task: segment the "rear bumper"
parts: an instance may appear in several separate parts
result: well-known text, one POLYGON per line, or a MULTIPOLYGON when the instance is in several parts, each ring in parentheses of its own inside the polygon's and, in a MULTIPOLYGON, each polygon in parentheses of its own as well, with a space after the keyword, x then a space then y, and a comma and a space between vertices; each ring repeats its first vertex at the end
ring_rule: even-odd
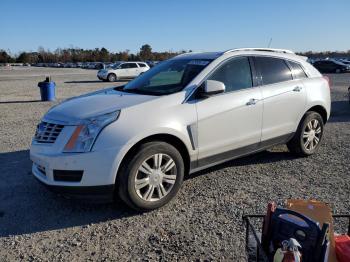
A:
POLYGON ((114 185, 92 186, 62 186, 50 185, 46 184, 39 179, 35 176, 40 184, 44 185, 47 189, 55 193, 71 199, 84 200, 91 202, 101 203, 112 202, 114 199, 114 193, 115 187, 114 185))

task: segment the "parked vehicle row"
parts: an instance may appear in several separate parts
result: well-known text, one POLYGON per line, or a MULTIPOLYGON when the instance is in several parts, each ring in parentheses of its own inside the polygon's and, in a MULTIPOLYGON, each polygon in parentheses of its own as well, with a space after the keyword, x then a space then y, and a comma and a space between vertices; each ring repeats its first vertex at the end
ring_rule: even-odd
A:
MULTIPOLYGON (((317 151, 322 141, 325 125, 330 115, 330 92, 328 80, 303 58, 287 50, 245 48, 219 52, 182 54, 159 64, 125 85, 98 91, 67 100, 49 110, 38 126, 30 148, 30 157, 33 162, 32 172, 37 179, 51 189, 71 197, 81 197, 96 200, 111 200, 117 195, 131 207, 140 210, 149 210, 161 207, 176 196, 186 175, 238 157, 261 151, 278 144, 287 144, 289 151, 299 156, 309 156, 317 151)), ((139 61, 132 68, 142 68, 139 61)))
MULTIPOLYGON (((124 61, 117 61, 115 62, 78 62, 74 63, 72 62, 64 63, 60 62, 54 63, 40 63, 32 64, 32 66, 43 67, 65 68, 74 68, 95 69, 102 69, 114 66, 116 64, 118 64, 124 61)), ((158 63, 160 63, 157 61, 148 61, 144 62, 141 62, 147 64, 148 68, 152 67, 158 63)), ((24 65, 28 65, 30 64, 26 64, 24 65)), ((20 64, 23 65, 25 64, 20 64)))
POLYGON ((56 63, 37 63, 32 65, 34 66, 41 67, 45 67, 64 68, 77 68, 94 69, 98 69, 102 68, 106 65, 112 63, 93 62, 86 62, 84 63, 80 62, 72 63, 74 62, 63 63, 60 62, 56 63))
POLYGON ((319 60, 314 62, 313 65, 316 68, 322 73, 341 73, 350 72, 350 61, 345 60, 325 59, 323 60, 319 60))

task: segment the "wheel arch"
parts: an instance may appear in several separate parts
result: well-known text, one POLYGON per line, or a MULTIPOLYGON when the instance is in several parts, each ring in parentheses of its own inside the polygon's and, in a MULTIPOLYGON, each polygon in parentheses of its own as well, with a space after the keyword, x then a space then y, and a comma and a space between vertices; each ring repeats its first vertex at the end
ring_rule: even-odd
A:
POLYGON ((114 75, 116 80, 117 80, 117 74, 114 72, 109 72, 107 76, 107 80, 109 80, 109 76, 112 75, 114 75))
POLYGON ((121 161, 118 168, 115 180, 116 184, 118 179, 119 174, 123 168, 122 168, 128 159, 130 157, 138 150, 141 145, 146 143, 149 142, 153 142, 158 141, 167 143, 175 147, 180 153, 183 159, 185 168, 185 174, 189 173, 190 167, 190 156, 189 151, 186 145, 181 139, 176 136, 171 134, 161 133, 160 134, 156 134, 148 136, 142 139, 137 142, 126 152, 121 161))
POLYGON ((306 111, 306 113, 312 111, 316 112, 320 114, 323 120, 323 121, 325 125, 328 119, 327 114, 327 113, 326 109, 322 106, 321 105, 317 105, 315 106, 314 106, 310 108, 306 111))

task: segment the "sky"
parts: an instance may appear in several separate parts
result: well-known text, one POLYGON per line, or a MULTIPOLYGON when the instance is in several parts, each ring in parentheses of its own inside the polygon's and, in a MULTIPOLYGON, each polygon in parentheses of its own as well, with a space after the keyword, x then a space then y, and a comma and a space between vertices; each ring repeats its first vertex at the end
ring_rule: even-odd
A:
POLYGON ((350 49, 350 0, 289 0, 147 0, 127 0, 123 1, 113 0, 62 0, 58 1, 42 0, 0 0, 0 49, 10 50, 14 54, 24 51, 35 51, 41 46, 52 51, 59 47, 99 48, 104 47, 113 52, 127 50, 136 53, 143 44, 150 44, 154 51, 177 51, 182 50, 205 51, 215 51, 241 47, 267 47, 272 37, 271 47, 290 49, 294 51, 305 51, 310 50, 317 51, 334 50, 345 51, 350 49))

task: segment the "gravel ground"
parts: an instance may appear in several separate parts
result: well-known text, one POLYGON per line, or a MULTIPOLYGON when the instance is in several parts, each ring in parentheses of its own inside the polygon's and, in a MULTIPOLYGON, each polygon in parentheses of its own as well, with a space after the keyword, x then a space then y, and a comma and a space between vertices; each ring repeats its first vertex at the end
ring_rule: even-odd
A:
POLYGON ((42 116, 54 103, 37 101, 39 96, 37 82, 44 79, 44 75, 50 75, 57 84, 57 97, 61 99, 110 86, 112 84, 96 81, 96 71, 75 69, 21 68, 16 68, 12 71, 0 70, 0 244, 0 261, 60 261, 64 260, 77 261, 96 260, 100 261, 155 260, 219 260, 246 261, 244 245, 244 228, 241 221, 241 215, 249 213, 263 213, 268 201, 274 200, 281 204, 287 198, 317 199, 329 203, 335 213, 349 213, 350 203, 349 139, 350 135, 350 107, 347 101, 347 88, 350 84, 350 74, 330 75, 333 84, 332 91, 332 117, 327 125, 323 144, 317 154, 308 158, 296 158, 289 154, 285 146, 279 146, 267 151, 240 159, 188 176, 177 198, 165 207, 148 213, 140 214, 133 212, 121 203, 97 205, 67 200, 47 191, 30 175, 29 145, 36 126, 42 116))

